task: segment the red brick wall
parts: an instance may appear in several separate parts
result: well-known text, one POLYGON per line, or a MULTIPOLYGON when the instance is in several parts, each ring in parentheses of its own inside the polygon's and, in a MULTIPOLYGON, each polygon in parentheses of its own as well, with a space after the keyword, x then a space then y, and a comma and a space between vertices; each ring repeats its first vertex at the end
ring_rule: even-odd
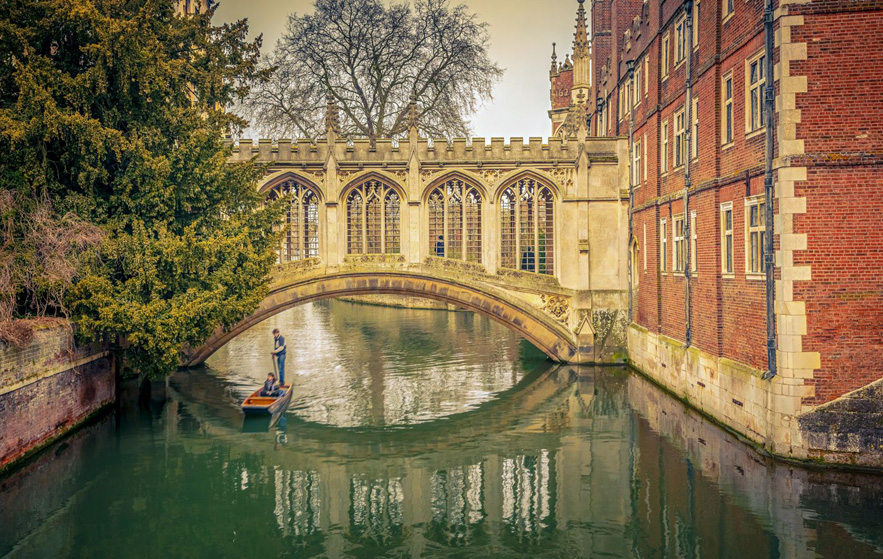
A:
POLYGON ((807 334, 803 339, 803 351, 818 351, 822 362, 810 383, 815 385, 815 397, 804 400, 811 405, 824 403, 883 377, 883 77, 883 51, 878 47, 883 33, 883 2, 849 2, 817 1, 796 10, 804 16, 804 25, 792 30, 792 41, 807 43, 808 59, 791 63, 791 74, 808 76, 808 92, 797 96, 797 108, 801 110, 801 121, 797 126, 797 135, 804 140, 805 157, 796 158, 794 164, 808 166, 807 181, 795 184, 795 196, 806 196, 806 213, 795 217, 794 232, 807 234, 807 250, 794 253, 795 265, 811 265, 812 282, 794 282, 794 299, 806 302, 807 334))
POLYGON ((552 109, 569 108, 571 101, 571 90, 573 86, 573 70, 561 71, 557 77, 552 78, 551 89, 551 93, 552 109))
POLYGON ((883 377, 883 216, 883 165, 863 167, 810 168, 807 182, 796 185, 796 196, 807 196, 807 214, 795 217, 795 230, 807 234, 807 251, 795 252, 795 265, 811 264, 812 282, 794 282, 795 300, 806 302, 807 334, 803 340, 803 351, 819 351, 821 358, 821 367, 810 382, 816 387, 815 397, 805 402, 813 405, 826 402, 883 377))
MULTIPOLYGON (((751 174, 750 195, 762 194, 763 133, 746 136, 744 105, 745 59, 762 49, 763 41, 759 6, 737 4, 737 12, 721 26, 717 3, 702 2, 698 17, 699 41, 693 55, 693 98, 699 100, 699 156, 691 162, 691 181, 694 189, 689 210, 696 212, 698 267, 691 282, 693 344, 708 353, 723 356, 762 368, 766 366, 766 326, 763 282, 745 277, 744 228, 746 173, 751 174), (720 203, 731 202, 734 208, 734 277, 721 277, 720 203), (721 145, 721 75, 732 70, 734 81, 734 142, 724 150, 721 145)), ((648 272, 642 272, 635 300, 635 320, 641 325, 680 341, 685 339, 685 291, 683 274, 673 272, 673 217, 683 212, 684 167, 674 168, 674 114, 684 108, 686 64, 674 65, 674 23, 682 17, 677 3, 652 4, 647 12, 661 15, 663 23, 660 28, 652 16, 629 57, 649 57, 648 94, 635 111, 635 140, 647 139, 647 177, 635 193, 635 237, 649 257, 648 272), (665 217, 668 231, 668 270, 660 274, 658 224, 665 217), (669 77, 662 81, 660 55, 663 33, 671 33, 669 77), (662 174, 660 166, 662 122, 668 122, 669 146, 668 172, 662 174), (646 243, 642 234, 645 223, 648 231, 646 243)), ((625 116, 618 127, 627 131, 628 120, 625 116)))
MULTIPOLYGON (((114 401, 115 397, 115 374, 110 358, 101 357, 84 365, 63 371, 18 388, 15 383, 0 383, 8 391, 0 395, 0 423, 3 427, 0 439, 0 470, 22 456, 75 426, 98 409, 114 401)), ((40 333, 33 343, 23 348, 0 347, 0 361, 4 366, 2 377, 28 379, 44 373, 48 363, 59 366, 55 345, 51 344, 51 336, 62 338, 70 334, 67 330, 60 329, 40 333), (25 361, 20 360, 21 355, 31 356, 25 361), (9 367, 5 365, 18 363, 9 367)), ((73 357, 80 358, 85 357, 75 351, 73 357)))
MULTIPOLYGON (((883 36, 883 0, 813 0, 805 4, 790 4, 788 14, 804 16, 804 25, 793 27, 791 41, 807 43, 808 60, 791 62, 791 76, 807 76, 808 92, 796 95, 801 117, 796 136, 804 141, 806 156, 791 158, 785 164, 809 167, 808 181, 796 185, 795 196, 807 198, 807 213, 794 218, 794 232, 808 234, 808 250, 795 252, 794 265, 811 265, 812 282, 794 282, 794 300, 807 302, 808 327, 802 350, 820 352, 822 368, 815 373, 816 396, 804 402, 818 405, 883 376, 883 192, 883 49, 876 48, 883 36)), ((735 2, 735 13, 721 22, 721 3, 703 0, 697 19, 700 39, 693 57, 693 97, 699 99, 699 158, 693 161, 691 209, 697 212, 698 268, 691 283, 693 344, 705 351, 763 369, 767 367, 765 289, 762 278, 746 276, 746 197, 763 195, 765 132, 746 130, 746 61, 763 51, 763 2, 735 2), (721 275, 720 204, 729 202, 733 206, 734 274, 721 275), (733 73, 733 143, 722 147, 722 78, 733 73)), ((646 175, 634 195, 634 237, 639 246, 633 317, 638 324, 678 340, 685 340, 684 275, 672 273, 673 216, 682 212, 683 168, 673 169, 675 115, 684 105, 685 64, 674 67, 674 25, 681 15, 681 2, 653 1, 642 12, 643 0, 596 1, 593 23, 596 34, 592 98, 610 96, 609 134, 628 135, 629 115, 619 118, 617 87, 627 85, 624 61, 649 59, 648 94, 634 111, 634 140, 647 138, 646 175), (665 218, 668 231, 668 270, 660 273, 659 218, 665 218), (669 172, 661 174, 660 163, 662 122, 669 122, 669 172), (665 81, 661 75, 662 35, 670 32, 670 73, 665 81), (622 40, 625 29, 630 29, 630 44, 622 40), (607 81, 600 73, 609 60, 607 81), (639 13, 637 28, 630 20, 639 13)))

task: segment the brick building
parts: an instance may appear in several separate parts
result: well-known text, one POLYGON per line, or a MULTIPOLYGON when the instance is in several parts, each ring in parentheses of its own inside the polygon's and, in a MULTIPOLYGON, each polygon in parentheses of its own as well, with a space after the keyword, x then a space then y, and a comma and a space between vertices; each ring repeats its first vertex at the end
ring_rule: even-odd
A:
POLYGON ((844 447, 809 438, 797 425, 821 406, 883 378, 883 75, 883 0, 772 0, 772 49, 765 44, 765 0, 593 0, 589 17, 579 0, 573 58, 558 64, 553 50, 550 116, 554 135, 572 135, 579 120, 587 118, 592 135, 630 137, 632 200, 630 358, 635 365, 705 411, 780 454, 802 457, 844 452, 844 447), (774 287, 769 307, 775 330, 775 363, 768 359, 765 242, 774 225, 774 287), (774 123, 771 143, 766 134, 764 92, 769 59, 773 60, 774 123), (772 146, 773 223, 767 228, 765 177, 768 141, 772 146))

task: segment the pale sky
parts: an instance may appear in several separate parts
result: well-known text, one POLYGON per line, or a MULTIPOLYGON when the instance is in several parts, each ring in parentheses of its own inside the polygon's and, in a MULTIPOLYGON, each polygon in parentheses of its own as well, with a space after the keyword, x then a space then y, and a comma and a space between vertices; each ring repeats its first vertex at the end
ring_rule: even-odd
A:
MULTIPOLYGON (((557 41, 559 61, 563 61, 565 54, 571 52, 577 6, 577 0, 459 0, 490 25, 490 56, 506 72, 494 90, 494 99, 477 111, 472 120, 473 135, 477 137, 549 137, 551 127, 547 112, 550 108, 548 76, 552 43, 557 41)), ((264 36, 264 52, 269 52, 284 32, 289 14, 311 12, 314 0, 221 0, 216 17, 225 22, 247 17, 253 37, 262 32, 264 36)))

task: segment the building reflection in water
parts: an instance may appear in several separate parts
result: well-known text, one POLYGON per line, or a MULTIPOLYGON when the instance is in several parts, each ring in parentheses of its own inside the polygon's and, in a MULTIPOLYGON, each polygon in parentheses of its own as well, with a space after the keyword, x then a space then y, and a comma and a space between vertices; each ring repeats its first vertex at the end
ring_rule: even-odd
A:
MULTIPOLYGON (((318 437, 325 427, 304 424, 294 427, 299 443, 276 454, 252 448, 248 459, 269 463, 258 468, 272 471, 275 525, 298 550, 321 542, 322 553, 359 549, 367 555, 397 548, 419 557, 441 548, 464 548, 479 553, 549 550, 572 557, 614 556, 719 557, 837 556, 840 549, 854 549, 858 558, 882 551, 883 539, 868 519, 848 518, 853 524, 836 531, 825 498, 851 499, 855 505, 880 511, 881 480, 868 475, 838 474, 831 480, 820 474, 767 462, 740 442, 681 406, 640 376, 614 370, 589 370, 570 367, 543 375, 523 391, 526 397, 508 418, 506 409, 487 412, 494 420, 439 427, 385 455, 364 452, 370 441, 328 442, 318 437), (463 453, 456 443, 467 433, 478 443, 463 453), (313 465, 304 469, 286 469, 287 461, 313 465), (819 541, 819 532, 827 532, 837 543, 819 541), (864 496, 858 492, 858 483, 866 484, 864 496)), ((244 494, 253 491, 258 478, 250 473, 238 485, 244 494)), ((270 445, 269 440, 251 439, 249 443, 270 445)))
MULTIPOLYGON (((314 414, 289 413, 286 424, 264 432, 243 432, 241 411, 236 407, 240 380, 218 374, 179 374, 144 398, 145 407, 120 408, 118 425, 109 421, 84 432, 3 481, 0 496, 0 558, 113 557, 124 548, 128 559, 164 556, 273 557, 735 557, 871 557, 883 553, 883 477, 867 475, 811 471, 767 461, 639 376, 624 369, 560 367, 541 361, 529 366, 519 356, 509 368, 488 366, 489 375, 464 383, 437 361, 424 369, 448 378, 424 384, 386 370, 380 382, 370 381, 370 368, 357 375, 304 376, 301 390, 319 393, 330 402, 361 389, 342 387, 360 378, 384 395, 359 394, 357 407, 337 407, 326 419, 352 412, 361 423, 359 429, 318 422, 314 414), (440 414, 430 403, 446 398, 469 398, 468 390, 483 386, 493 396, 460 409, 465 412, 407 426, 374 424, 379 407, 386 423, 394 406, 412 406, 410 414, 440 414)), ((353 332, 368 329, 373 319, 362 317, 363 325, 334 326, 330 332, 348 332, 354 347, 379 351, 371 336, 392 336, 404 345, 430 327, 409 326, 411 333, 376 328, 365 342, 353 332)), ((472 359, 510 359, 475 350, 465 366, 479 368, 472 359)), ((488 344, 480 323, 471 333, 488 344)))

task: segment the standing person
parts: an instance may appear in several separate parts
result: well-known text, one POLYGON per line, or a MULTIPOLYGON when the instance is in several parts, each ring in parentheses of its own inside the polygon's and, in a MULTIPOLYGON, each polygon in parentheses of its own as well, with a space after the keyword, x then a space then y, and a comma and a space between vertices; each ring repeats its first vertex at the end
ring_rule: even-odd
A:
POLYGON ((280 335, 280 332, 277 328, 272 331, 274 338, 274 347, 272 354, 277 361, 279 380, 280 385, 284 385, 285 381, 284 370, 286 354, 286 345, 284 337, 280 335))
POLYGON ((444 240, 442 235, 439 235, 437 240, 435 244, 435 255, 438 257, 444 257, 444 240))

